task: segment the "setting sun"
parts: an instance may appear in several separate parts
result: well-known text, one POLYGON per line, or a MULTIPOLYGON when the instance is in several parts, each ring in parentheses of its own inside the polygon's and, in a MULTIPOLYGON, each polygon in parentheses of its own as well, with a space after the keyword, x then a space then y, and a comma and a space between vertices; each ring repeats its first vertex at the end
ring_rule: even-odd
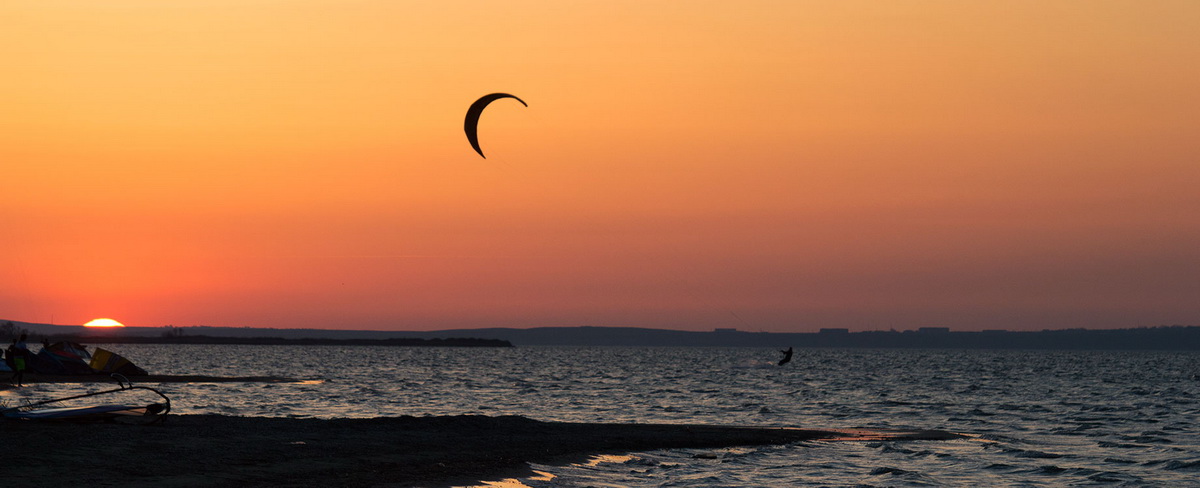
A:
POLYGON ((99 318, 89 322, 83 325, 86 327, 124 327, 124 325, 119 322, 112 319, 106 318, 99 318))

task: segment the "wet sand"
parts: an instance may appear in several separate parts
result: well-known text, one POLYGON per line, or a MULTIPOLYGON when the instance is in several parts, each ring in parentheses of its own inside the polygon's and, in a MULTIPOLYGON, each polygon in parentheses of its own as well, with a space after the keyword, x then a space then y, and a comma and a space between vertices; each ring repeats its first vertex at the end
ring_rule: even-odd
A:
POLYGON ((533 475, 526 463, 561 464, 584 461, 591 455, 671 448, 713 448, 752 445, 787 444, 801 441, 878 439, 945 440, 963 436, 939 431, 845 431, 691 425, 562 423, 537 421, 521 417, 450 416, 438 417, 397 417, 366 419, 296 419, 233 417, 210 415, 171 415, 160 424, 142 425, 61 423, 30 421, 0 421, 6 442, 6 459, 0 467, 0 479, 28 478, 15 486, 71 486, 176 487, 226 486, 349 487, 433 487, 476 484, 480 481, 533 475))

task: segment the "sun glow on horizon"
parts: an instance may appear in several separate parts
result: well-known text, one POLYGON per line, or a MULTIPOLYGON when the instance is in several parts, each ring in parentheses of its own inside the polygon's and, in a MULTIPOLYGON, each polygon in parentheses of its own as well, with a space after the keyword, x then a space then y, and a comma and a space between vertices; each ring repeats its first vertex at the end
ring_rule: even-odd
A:
POLYGON ((124 327, 124 325, 119 322, 112 319, 106 318, 97 318, 83 325, 86 327, 124 327))
MULTIPOLYGON (((1200 105, 1199 1, 1096 1, 1064 13, 1066 2, 711 1, 677 2, 435 2, 340 1, 49 1, 0 1, 0 59, 18 75, 0 76, 0 194, 7 198, 0 212, 0 319, 71 324, 98 312, 115 312, 143 329, 173 324, 231 327, 414 331, 600 325, 707 331, 730 328, 783 332, 906 330, 936 325, 958 330, 1091 328, 1200 323, 1200 146, 1195 135, 1200 105), (473 101, 491 92, 520 96, 488 106, 476 127, 484 160, 466 137, 465 117, 473 101)), ((134 328, 97 319, 86 328, 134 328)))

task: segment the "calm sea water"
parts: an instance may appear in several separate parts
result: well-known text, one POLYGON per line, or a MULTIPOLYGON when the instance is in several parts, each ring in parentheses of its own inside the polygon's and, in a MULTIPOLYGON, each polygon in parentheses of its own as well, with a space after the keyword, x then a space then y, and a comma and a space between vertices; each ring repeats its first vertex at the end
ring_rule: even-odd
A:
MULTIPOLYGON (((780 353, 768 348, 614 348, 524 347, 504 349, 290 346, 113 345, 109 347, 155 374, 270 375, 316 380, 302 383, 162 384, 161 389, 172 398, 175 412, 278 417, 365 417, 407 415, 520 415, 545 421, 691 423, 829 428, 862 427, 939 429, 975 435, 970 440, 902 442, 817 442, 748 448, 643 452, 582 466, 537 466, 554 478, 522 480, 527 486, 734 486, 1200 486, 1200 352, 1092 352, 893 350, 798 350, 791 365, 773 366, 780 353)), ((21 390, 19 394, 45 396, 102 388, 95 385, 41 385, 21 390)))

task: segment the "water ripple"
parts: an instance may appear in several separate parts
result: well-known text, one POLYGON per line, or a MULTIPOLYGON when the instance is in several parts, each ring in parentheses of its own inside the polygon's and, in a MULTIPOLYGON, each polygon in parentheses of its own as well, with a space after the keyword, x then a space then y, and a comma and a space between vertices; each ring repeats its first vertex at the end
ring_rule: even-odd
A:
MULTIPOLYGON (((640 452, 621 462, 599 463, 586 467, 545 467, 557 477, 539 486, 958 486, 1051 486, 1110 484, 1120 486, 1193 486, 1200 467, 1200 430, 1194 422, 1200 407, 1200 353, 1172 352, 938 351, 906 350, 799 350, 788 367, 775 367, 776 349, 732 348, 614 348, 528 347, 505 349, 410 348, 346 346, 221 346, 107 345, 153 373, 291 377, 324 381, 290 384, 162 384, 178 412, 285 417, 370 417, 390 415, 521 415, 541 420, 583 422, 694 423, 794 426, 816 428, 930 428, 979 434, 969 441, 893 443, 806 443, 741 450, 640 452)), ((62 396, 98 388, 93 385, 45 384, 32 391, 5 392, 3 401, 18 402, 30 395, 62 396)))

